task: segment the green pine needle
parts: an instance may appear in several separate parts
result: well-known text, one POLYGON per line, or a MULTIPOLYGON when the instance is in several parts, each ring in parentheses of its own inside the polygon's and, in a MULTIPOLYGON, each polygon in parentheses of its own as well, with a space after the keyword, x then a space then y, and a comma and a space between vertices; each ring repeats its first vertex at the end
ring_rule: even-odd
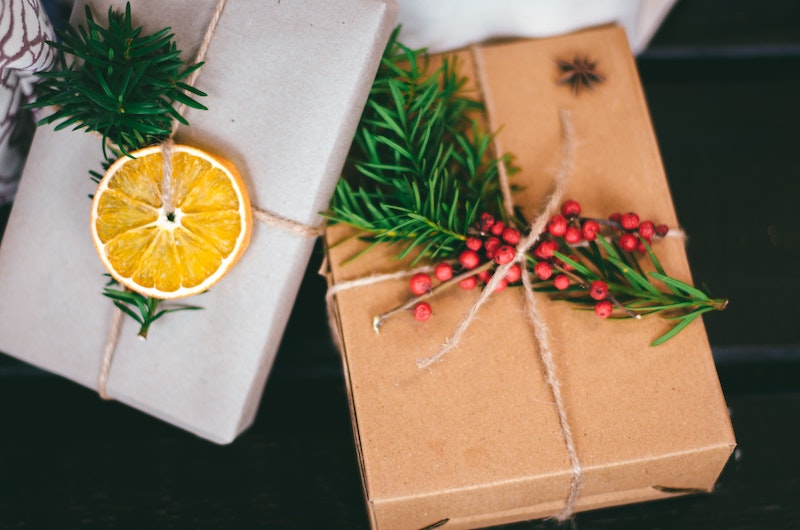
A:
POLYGON ((203 307, 190 305, 173 303, 167 307, 163 307, 162 300, 145 296, 135 292, 120 288, 118 283, 111 278, 104 288, 103 295, 112 300, 115 306, 138 323, 141 326, 137 336, 146 339, 152 323, 166 314, 180 311, 199 310, 203 307))
MULTIPOLYGON (((180 81, 202 65, 185 66, 168 27, 152 35, 142 35, 142 27, 133 27, 129 2, 124 14, 108 9, 107 28, 96 22, 88 6, 86 10, 86 26, 70 27, 59 33, 61 43, 47 42, 59 52, 60 69, 38 74, 41 79, 37 87, 37 101, 29 107, 54 107, 55 111, 41 120, 39 124, 58 123, 56 130, 70 127, 99 133, 104 140, 108 139, 126 155, 138 148, 157 143, 171 133, 173 119, 188 124, 172 106, 178 102, 197 109, 207 108, 188 95, 205 96, 203 92, 180 81), (74 59, 68 62, 67 55, 74 59)), ((104 151, 107 161, 110 156, 104 151)))
POLYGON ((349 162, 353 176, 339 180, 327 217, 334 222, 342 222, 355 227, 372 241, 399 244, 398 258, 414 255, 414 262, 422 258, 450 258, 458 252, 482 207, 492 205, 491 211, 497 215, 502 211, 496 207, 502 200, 497 182, 497 165, 509 163, 508 158, 493 159, 490 152, 491 139, 469 115, 482 109, 482 105, 464 94, 464 78, 458 76, 455 60, 445 59, 440 67, 429 73, 423 51, 411 50, 396 41, 397 30, 391 38, 362 117, 349 162))

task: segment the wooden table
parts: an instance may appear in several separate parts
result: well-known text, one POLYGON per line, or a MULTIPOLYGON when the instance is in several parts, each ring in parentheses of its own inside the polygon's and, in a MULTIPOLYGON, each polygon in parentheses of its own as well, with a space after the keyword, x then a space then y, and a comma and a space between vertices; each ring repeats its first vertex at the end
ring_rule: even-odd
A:
MULTIPOLYGON (((800 223, 797 205, 800 193, 800 5, 796 1, 683 1, 677 5, 648 50, 638 61, 681 223, 690 235, 688 250, 695 278, 732 301, 726 312, 708 315, 706 322, 739 445, 713 493, 578 514, 574 522, 578 529, 661 528, 800 529, 800 333, 797 321, 800 298, 800 223)), ((0 529, 110 528, 367 528, 340 362, 328 336, 322 301, 325 283, 315 275, 321 257, 318 251, 309 267, 254 426, 231 446, 217 447, 115 402, 104 402, 88 390, 0 355, 0 529)), ((515 524, 504 528, 557 528, 553 521, 515 524)), ((0 228, 9 211, 0 209, 0 228)))

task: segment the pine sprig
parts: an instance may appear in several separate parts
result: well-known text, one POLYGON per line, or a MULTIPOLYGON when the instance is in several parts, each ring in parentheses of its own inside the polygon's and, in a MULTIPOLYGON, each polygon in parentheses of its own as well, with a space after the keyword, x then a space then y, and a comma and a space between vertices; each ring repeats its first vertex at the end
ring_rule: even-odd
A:
POLYGON ((353 178, 339 181, 327 216, 333 221, 346 223, 355 227, 374 243, 396 243, 401 247, 398 256, 415 255, 414 261, 422 258, 451 257, 457 252, 479 211, 488 204, 500 205, 502 199, 497 182, 497 164, 508 164, 508 158, 493 159, 490 150, 491 138, 470 115, 482 109, 481 104, 465 95, 465 79, 457 75, 456 59, 446 59, 432 73, 423 59, 425 52, 412 50, 396 42, 396 31, 388 46, 360 123, 350 160, 353 178))
MULTIPOLYGON (((648 241, 637 235, 655 271, 645 272, 634 255, 621 249, 618 241, 599 235, 595 241, 590 242, 589 249, 583 247, 578 249, 583 259, 554 250, 554 257, 562 264, 558 266, 559 271, 570 275, 574 282, 571 287, 561 290, 554 287, 553 282, 537 281, 535 290, 548 293, 553 299, 570 301, 587 310, 593 310, 598 302, 588 294, 587 289, 590 283, 597 280, 605 282, 608 287, 609 299, 619 310, 615 319, 637 319, 652 315, 660 315, 672 323, 668 330, 650 344, 657 347, 670 339, 699 316, 709 311, 725 309, 728 300, 711 298, 708 294, 688 284, 667 275, 648 241), (657 283, 663 284, 668 292, 660 290, 657 283)), ((535 264, 536 260, 531 258, 530 263, 535 264)))
MULTIPOLYGON (((491 138, 472 116, 483 107, 463 94, 464 80, 457 75, 455 59, 444 59, 441 66, 429 74, 425 51, 413 51, 396 42, 396 32, 391 40, 362 118, 350 158, 348 175, 339 180, 328 215, 333 222, 343 222, 357 229, 373 245, 386 242, 400 246, 399 257, 414 255, 413 263, 420 259, 438 260, 435 276, 439 284, 423 272, 411 277, 412 299, 375 317, 373 327, 377 333, 387 318, 411 310, 418 321, 430 318, 432 311, 427 301, 442 290, 458 285, 468 290, 481 283, 485 286, 499 267, 516 259, 515 247, 523 236, 519 229, 529 226, 517 211, 513 219, 506 218, 497 179, 499 163, 509 165, 509 156, 494 158, 490 152, 491 138)), ((640 318, 659 314, 671 325, 652 345, 665 343, 705 312, 724 309, 728 300, 712 298, 706 293, 667 275, 649 244, 653 237, 663 237, 670 229, 645 220, 640 226, 637 214, 625 214, 626 221, 579 218, 580 206, 576 201, 567 201, 534 248, 525 255, 522 263, 504 267, 507 276, 493 283, 498 290, 519 282, 523 273, 531 276, 535 290, 548 293, 554 299, 569 301, 604 318, 640 318), (644 253, 654 270, 646 273, 639 260, 644 253)))
POLYGON ((119 284, 112 278, 104 288, 103 295, 111 299, 117 308, 137 322, 140 326, 138 336, 146 340, 151 324, 166 314, 179 311, 199 310, 203 307, 184 304, 171 304, 165 308, 161 300, 145 296, 135 292, 120 288, 119 284))
POLYGON ((47 42, 60 52, 60 69, 36 74, 42 78, 37 88, 37 100, 31 107, 54 107, 55 111, 41 120, 38 124, 57 123, 57 130, 69 127, 97 132, 103 136, 104 150, 107 138, 127 156, 131 150, 157 143, 170 134, 173 120, 189 125, 173 106, 176 102, 200 109, 207 108, 191 97, 207 95, 182 81, 203 63, 185 66, 168 27, 151 35, 143 35, 142 27, 133 27, 129 2, 123 15, 109 7, 107 28, 96 22, 88 6, 86 10, 86 26, 67 27, 66 31, 58 33, 62 43, 47 42), (67 63, 66 55, 72 56, 74 60, 67 63))

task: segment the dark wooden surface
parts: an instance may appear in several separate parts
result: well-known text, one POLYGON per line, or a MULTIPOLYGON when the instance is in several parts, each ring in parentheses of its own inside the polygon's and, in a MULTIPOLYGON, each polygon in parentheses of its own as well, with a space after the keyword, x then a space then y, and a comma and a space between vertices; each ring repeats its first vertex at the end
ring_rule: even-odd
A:
MULTIPOLYGON (((578 529, 763 529, 800 528, 800 340, 797 321, 800 296, 800 225, 796 204, 800 196, 800 3, 789 1, 742 1, 682 0, 638 62, 681 223, 690 235, 688 250, 696 281, 707 283, 715 294, 732 298, 728 311, 707 316, 706 322, 739 445, 713 493, 578 514, 573 523, 578 529)), ((0 529, 120 528, 210 529, 215 528, 367 528, 339 359, 328 337, 322 303, 323 283, 314 273, 321 259, 317 252, 308 270, 254 426, 229 447, 212 445, 115 402, 106 403, 84 388, 0 355, 0 529)), ((506 528, 557 528, 554 522, 529 522, 506 528)), ((0 228, 9 211, 1 208, 0 228)))

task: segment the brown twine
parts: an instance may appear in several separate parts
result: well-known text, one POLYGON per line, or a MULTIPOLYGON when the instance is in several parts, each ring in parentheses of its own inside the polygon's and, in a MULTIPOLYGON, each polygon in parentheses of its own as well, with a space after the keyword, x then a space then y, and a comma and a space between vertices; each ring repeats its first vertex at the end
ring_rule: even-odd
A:
MULTIPOLYGON (((107 385, 113 359, 120 333, 122 320, 122 311, 115 306, 113 312, 111 324, 104 348, 102 360, 97 382, 97 391, 101 398, 107 400, 111 399, 107 391, 107 385)), ((251 205, 254 217, 260 222, 272 227, 304 237, 316 237, 324 233, 324 223, 317 226, 311 226, 288 219, 268 210, 258 208, 251 205)), ((172 198, 172 160, 175 143, 174 138, 180 122, 174 119, 171 132, 167 139, 162 142, 161 147, 163 163, 162 198, 163 209, 170 213, 173 209, 172 198)), ((214 33, 227 0, 217 0, 215 8, 195 58, 195 63, 203 62, 214 33)), ((187 79, 187 85, 194 86, 201 69, 195 69, 187 79)), ((178 114, 182 114, 185 109, 185 104, 180 103, 177 110, 178 114)))
MULTIPOLYGON (((492 146, 495 156, 499 157, 503 151, 501 147, 499 135, 494 132, 499 129, 492 119, 495 115, 493 103, 488 86, 484 78, 485 70, 482 53, 481 55, 477 46, 471 46, 469 50, 475 66, 476 80, 476 87, 482 101, 483 101, 485 110, 484 116, 486 121, 486 128, 489 134, 493 134, 492 139, 492 146)), ((514 215, 514 205, 506 165, 501 159, 497 165, 498 175, 498 180, 503 198, 503 206, 506 212, 510 217, 514 215)))
POLYGON ((304 237, 316 237, 322 235, 325 229, 325 223, 315 226, 307 225, 281 216, 268 210, 258 208, 251 204, 253 216, 260 222, 272 227, 304 237))
POLYGON ((98 377, 97 385, 99 394, 102 399, 107 400, 111 399, 107 392, 107 381, 109 374, 114 352, 121 328, 122 314, 121 310, 115 306, 113 312, 112 319, 108 335, 104 349, 101 368, 98 377))

